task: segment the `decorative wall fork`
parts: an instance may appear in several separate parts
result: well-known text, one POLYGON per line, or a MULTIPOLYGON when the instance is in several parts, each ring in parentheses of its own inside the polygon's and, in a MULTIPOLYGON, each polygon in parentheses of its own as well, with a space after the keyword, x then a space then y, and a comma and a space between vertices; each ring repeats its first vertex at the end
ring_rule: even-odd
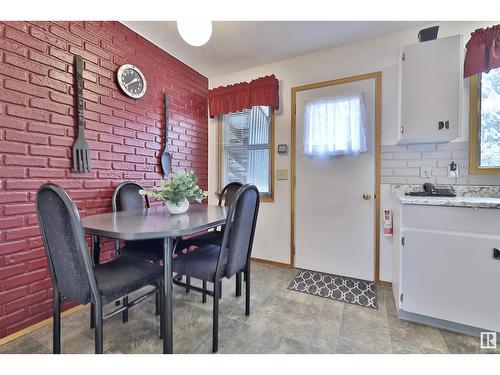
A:
POLYGON ((76 55, 75 60, 76 88, 76 102, 78 131, 78 135, 73 147, 73 169, 75 173, 91 172, 91 157, 84 131, 84 109, 83 86, 83 60, 82 56, 76 55))

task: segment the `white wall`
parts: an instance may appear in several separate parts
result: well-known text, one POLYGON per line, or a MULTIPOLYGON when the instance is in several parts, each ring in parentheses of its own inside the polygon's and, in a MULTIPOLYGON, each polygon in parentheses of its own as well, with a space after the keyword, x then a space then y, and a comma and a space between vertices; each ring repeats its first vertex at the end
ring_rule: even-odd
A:
MULTIPOLYGON (((276 145, 284 143, 290 145, 290 112, 291 88, 296 86, 377 71, 382 71, 382 145, 392 145, 396 143, 397 129, 397 68, 400 46, 416 43, 418 28, 356 43, 315 53, 209 79, 209 84, 211 88, 254 79, 266 75, 275 74, 280 83, 280 110, 276 111, 275 132, 276 145)), ((290 181, 275 181, 275 203, 262 203, 258 223, 253 256, 278 262, 289 263, 290 249, 290 181)), ((216 202, 215 192, 217 188, 217 142, 216 121, 211 120, 209 132, 209 179, 210 203, 216 202)), ((463 22, 440 22, 439 38, 459 34, 464 35, 464 43, 468 41, 470 33, 477 28, 491 25, 493 23, 463 22)), ((381 253, 381 280, 391 281, 390 259, 391 251, 384 238, 381 253)), ((462 135, 457 141, 468 141, 468 80, 464 80, 462 135)), ((278 155, 275 149, 275 169, 289 169, 290 163, 289 155, 285 156, 278 155)), ((386 198, 382 196, 382 204, 386 198)))

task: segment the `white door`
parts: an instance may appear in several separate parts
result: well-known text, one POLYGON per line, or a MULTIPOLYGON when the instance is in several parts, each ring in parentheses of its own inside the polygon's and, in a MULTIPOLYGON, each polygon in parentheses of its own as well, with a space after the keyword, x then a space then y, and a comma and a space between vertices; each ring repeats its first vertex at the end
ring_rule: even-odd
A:
POLYGON ((375 165, 375 78, 360 81, 297 92, 296 103, 296 127, 295 234, 295 267, 374 281, 374 275, 375 165), (364 94, 368 116, 366 137, 368 145, 368 151, 357 156, 338 156, 327 159, 312 158, 303 154, 304 136, 304 103, 311 100, 329 96, 360 93, 364 94), (367 192, 371 197, 367 200, 362 197, 367 192))

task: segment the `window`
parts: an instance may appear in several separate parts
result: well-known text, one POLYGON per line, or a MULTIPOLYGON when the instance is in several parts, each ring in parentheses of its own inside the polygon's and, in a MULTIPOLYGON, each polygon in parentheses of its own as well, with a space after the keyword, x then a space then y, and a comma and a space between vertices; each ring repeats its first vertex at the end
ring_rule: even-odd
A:
POLYGON ((496 68, 487 73, 482 73, 471 76, 470 128, 470 171, 472 174, 495 173, 500 173, 500 68, 496 68))
POLYGON ((274 117, 272 108, 267 106, 255 106, 249 109, 220 116, 219 131, 219 191, 228 183, 237 181, 244 184, 251 183, 257 186, 261 194, 261 201, 273 201, 273 152, 274 146, 273 127, 274 117))
POLYGON ((304 145, 303 152, 305 155, 318 157, 327 157, 345 155, 355 155, 367 151, 365 132, 365 124, 367 118, 363 95, 361 94, 349 94, 328 97, 306 102, 304 108, 304 145))

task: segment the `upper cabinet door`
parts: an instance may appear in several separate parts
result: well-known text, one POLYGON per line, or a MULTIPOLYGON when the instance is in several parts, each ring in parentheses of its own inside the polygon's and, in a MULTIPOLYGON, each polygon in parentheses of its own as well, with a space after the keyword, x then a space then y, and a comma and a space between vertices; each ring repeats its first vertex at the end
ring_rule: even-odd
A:
POLYGON ((401 50, 399 69, 399 97, 400 101, 399 120, 399 143, 447 142, 458 137, 460 129, 460 106, 462 86, 462 70, 461 35, 405 46, 401 50))

